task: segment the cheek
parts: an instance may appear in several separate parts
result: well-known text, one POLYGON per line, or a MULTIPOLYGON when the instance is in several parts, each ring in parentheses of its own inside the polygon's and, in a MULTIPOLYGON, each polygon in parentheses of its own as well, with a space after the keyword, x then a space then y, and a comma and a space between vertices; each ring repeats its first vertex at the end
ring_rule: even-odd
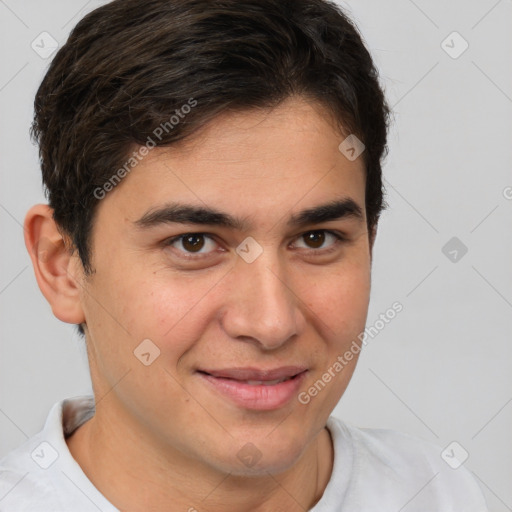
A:
POLYGON ((336 339, 337 343, 351 341, 347 339, 356 335, 364 329, 368 310, 370 289, 370 272, 366 267, 357 266, 349 269, 344 268, 340 271, 334 272, 326 272, 322 275, 317 275, 314 284, 305 295, 308 308, 315 314, 318 326, 325 325, 322 329, 325 339, 336 339))
POLYGON ((177 358, 191 345, 192 341, 199 337, 208 319, 204 308, 208 305, 208 293, 213 285, 210 280, 192 279, 185 277, 170 277, 161 273, 157 273, 149 278, 131 283, 130 288, 125 288, 125 295, 119 299, 124 303, 122 315, 131 333, 141 339, 150 338, 164 351, 168 353, 175 353, 177 358), (127 297, 132 297, 128 302, 127 297))

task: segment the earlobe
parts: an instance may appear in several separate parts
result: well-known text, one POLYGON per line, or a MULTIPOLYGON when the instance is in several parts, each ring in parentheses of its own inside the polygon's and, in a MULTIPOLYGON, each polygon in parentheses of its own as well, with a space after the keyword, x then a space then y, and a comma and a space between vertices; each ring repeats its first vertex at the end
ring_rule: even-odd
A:
POLYGON ((59 230, 53 218, 53 211, 48 205, 38 204, 29 209, 25 217, 24 228, 25 243, 33 265, 35 275, 39 288, 49 303, 55 316, 63 322, 77 324, 85 322, 81 301, 80 292, 82 272, 79 258, 73 254, 59 230))

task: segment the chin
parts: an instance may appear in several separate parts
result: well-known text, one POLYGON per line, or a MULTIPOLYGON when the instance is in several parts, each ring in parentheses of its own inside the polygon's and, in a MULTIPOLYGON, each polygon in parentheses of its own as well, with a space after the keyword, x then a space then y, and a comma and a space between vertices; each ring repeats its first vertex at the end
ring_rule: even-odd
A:
POLYGON ((236 443, 236 448, 227 448, 232 455, 226 459, 226 452, 216 454, 216 467, 223 472, 242 477, 259 477, 283 473, 290 469, 298 462, 305 451, 310 440, 306 438, 306 432, 301 433, 301 438, 287 436, 284 431, 282 436, 276 436, 272 438, 265 434, 260 437, 256 435, 252 437, 252 441, 236 443))

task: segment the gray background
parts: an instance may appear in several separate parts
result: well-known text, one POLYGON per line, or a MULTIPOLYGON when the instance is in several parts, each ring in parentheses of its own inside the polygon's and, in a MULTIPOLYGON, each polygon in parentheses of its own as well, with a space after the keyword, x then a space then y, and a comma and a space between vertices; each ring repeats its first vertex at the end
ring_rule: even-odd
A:
MULTIPOLYGON (((353 16, 377 62, 395 118, 390 137, 390 152, 384 168, 390 208, 382 217, 375 249, 371 306, 367 325, 371 325, 397 300, 405 309, 366 345, 354 378, 334 414, 360 426, 391 428, 409 433, 445 447, 455 440, 470 454, 464 465, 476 474, 493 512, 512 510, 512 345, 510 337, 512 318, 511 222, 512 198, 512 107, 512 0, 453 1, 399 0, 357 0, 339 3, 353 16), (463 41, 457 36, 446 37, 456 30, 470 47, 462 55, 463 41), (459 245, 441 250, 455 236, 459 245), (463 256, 461 243, 469 250, 463 256)), ((65 397, 91 393, 85 350, 73 327, 56 320, 37 286, 23 240, 22 225, 26 211, 33 203, 44 202, 36 151, 28 137, 34 93, 50 60, 38 55, 30 45, 44 30, 63 45, 71 28, 85 13, 105 2, 78 0, 0 0, 0 37, 2 60, 0 71, 0 160, 1 164, 0 211, 1 248, 0 277, 0 456, 40 430, 52 404, 65 397)))

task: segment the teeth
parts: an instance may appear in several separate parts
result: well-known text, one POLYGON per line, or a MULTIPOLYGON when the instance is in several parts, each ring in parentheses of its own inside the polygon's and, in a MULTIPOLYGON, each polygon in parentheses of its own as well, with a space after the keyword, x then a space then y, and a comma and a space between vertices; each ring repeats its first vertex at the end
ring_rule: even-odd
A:
POLYGON ((250 380, 245 382, 249 385, 264 385, 269 386, 278 384, 287 380, 291 380, 291 376, 286 378, 278 379, 270 381, 264 381, 250 380))

